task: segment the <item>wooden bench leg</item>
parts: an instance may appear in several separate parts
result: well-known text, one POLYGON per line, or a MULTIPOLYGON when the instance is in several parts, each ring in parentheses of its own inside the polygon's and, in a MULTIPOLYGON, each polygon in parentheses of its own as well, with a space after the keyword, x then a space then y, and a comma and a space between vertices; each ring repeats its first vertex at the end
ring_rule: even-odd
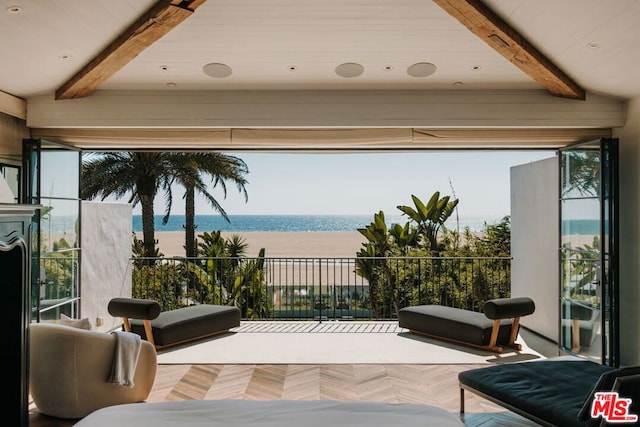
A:
POLYGON ((513 320, 510 338, 509 342, 509 346, 516 348, 517 350, 521 350, 522 348, 521 344, 517 344, 515 343, 518 334, 520 317, 515 317, 513 320))
POLYGON ((572 319, 572 352, 577 353, 580 351, 580 323, 579 319, 572 319))
MULTIPOLYGON (((503 348, 497 345, 498 334, 500 327, 500 319, 494 319, 493 323, 491 336, 490 341, 487 347, 489 350, 501 353, 503 352, 503 348)), ((519 327, 519 323, 520 317, 515 317, 513 320, 508 346, 514 348, 519 351, 523 347, 519 344, 516 344, 515 341, 517 338, 519 327)))
MULTIPOLYGON (((150 320, 146 319, 143 322, 146 337, 147 341, 148 341, 156 347, 155 345, 152 328, 150 320)), ((123 322, 124 330, 127 332, 132 332, 131 325, 129 318, 125 317, 122 318, 123 322)))
POLYGON ((487 347, 489 350, 494 351, 500 353, 504 350, 501 348, 503 347, 497 346, 497 342, 498 334, 500 327, 500 319, 494 319, 493 324, 492 331, 490 341, 487 347))
POLYGON ((146 336, 148 341, 155 346, 155 345, 152 328, 150 320, 146 319, 143 322, 146 336))
POLYGON ((125 317, 123 317, 122 320, 123 320, 123 324, 125 332, 131 332, 131 326, 129 318, 125 317))

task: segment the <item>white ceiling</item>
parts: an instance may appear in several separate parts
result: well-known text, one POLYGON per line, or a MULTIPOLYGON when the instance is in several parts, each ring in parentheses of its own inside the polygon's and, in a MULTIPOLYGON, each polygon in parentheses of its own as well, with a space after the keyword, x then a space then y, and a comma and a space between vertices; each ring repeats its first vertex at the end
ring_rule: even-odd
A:
MULTIPOLYGON (((108 79, 99 89, 110 90, 148 90, 331 89, 541 89, 540 85, 500 55, 430 0, 208 0, 189 18, 108 79), (350 78, 338 77, 335 72, 336 65, 351 62, 359 63, 365 68, 362 75, 350 78), (406 71, 412 63, 430 62, 438 68, 431 76, 419 78, 409 76, 406 71), (203 66, 210 63, 225 63, 233 69, 231 77, 213 78, 204 73, 203 66)), ((52 94, 152 5, 156 0, 0 0, 0 91, 26 99, 37 95, 52 94)), ((640 97, 640 0, 485 0, 486 4, 589 93, 624 98, 640 97)))

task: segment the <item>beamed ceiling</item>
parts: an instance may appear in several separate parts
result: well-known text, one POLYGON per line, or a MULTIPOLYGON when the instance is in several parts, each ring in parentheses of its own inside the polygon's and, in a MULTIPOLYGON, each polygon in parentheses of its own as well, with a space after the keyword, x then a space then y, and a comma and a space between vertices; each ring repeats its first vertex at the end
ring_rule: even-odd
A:
POLYGON ((637 56, 629 54, 640 39, 640 7, 636 1, 554 0, 412 0, 383 2, 370 0, 293 1, 229 0, 104 0, 88 2, 53 0, 46 2, 1 0, 0 36, 9 41, 0 47, 5 60, 0 73, 0 110, 25 119, 36 137, 48 138, 85 148, 166 147, 180 141, 185 148, 294 148, 311 144, 311 148, 423 148, 495 146, 557 146, 610 134, 613 127, 624 124, 624 100, 640 95, 640 83, 630 66, 639 66, 637 56), (344 104, 352 103, 350 111, 339 111, 344 104))

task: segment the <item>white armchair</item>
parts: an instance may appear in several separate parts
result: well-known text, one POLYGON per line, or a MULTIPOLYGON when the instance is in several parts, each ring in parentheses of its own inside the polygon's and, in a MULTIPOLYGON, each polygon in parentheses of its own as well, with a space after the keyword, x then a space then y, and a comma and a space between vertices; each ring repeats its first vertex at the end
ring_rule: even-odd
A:
POLYGON ((142 341, 134 378, 134 387, 128 387, 112 384, 107 381, 110 375, 117 337, 113 334, 86 330, 58 324, 42 323, 35 323, 30 326, 30 393, 33 401, 41 413, 60 418, 74 419, 81 418, 98 409, 118 404, 139 402, 147 399, 155 379, 157 364, 157 357, 155 349, 149 342, 142 341))

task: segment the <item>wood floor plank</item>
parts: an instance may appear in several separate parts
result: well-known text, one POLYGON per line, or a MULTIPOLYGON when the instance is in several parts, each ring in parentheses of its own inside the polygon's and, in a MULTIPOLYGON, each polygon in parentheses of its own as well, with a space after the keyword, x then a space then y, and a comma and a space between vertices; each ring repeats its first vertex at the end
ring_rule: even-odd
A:
POLYGON ((281 398, 288 400, 318 400, 321 398, 320 387, 320 367, 313 365, 290 365, 287 370, 285 381, 283 386, 281 398))
POLYGON ((167 400, 196 400, 203 399, 207 393, 221 369, 219 365, 193 365, 171 391, 167 397, 167 400))
POLYGON ((280 399, 282 395, 287 369, 287 365, 256 365, 246 393, 245 394, 245 399, 254 400, 263 400, 280 399))
POLYGON ((204 397, 204 399, 210 400, 217 399, 242 399, 246 393, 252 377, 255 365, 220 365, 223 367, 204 397))

